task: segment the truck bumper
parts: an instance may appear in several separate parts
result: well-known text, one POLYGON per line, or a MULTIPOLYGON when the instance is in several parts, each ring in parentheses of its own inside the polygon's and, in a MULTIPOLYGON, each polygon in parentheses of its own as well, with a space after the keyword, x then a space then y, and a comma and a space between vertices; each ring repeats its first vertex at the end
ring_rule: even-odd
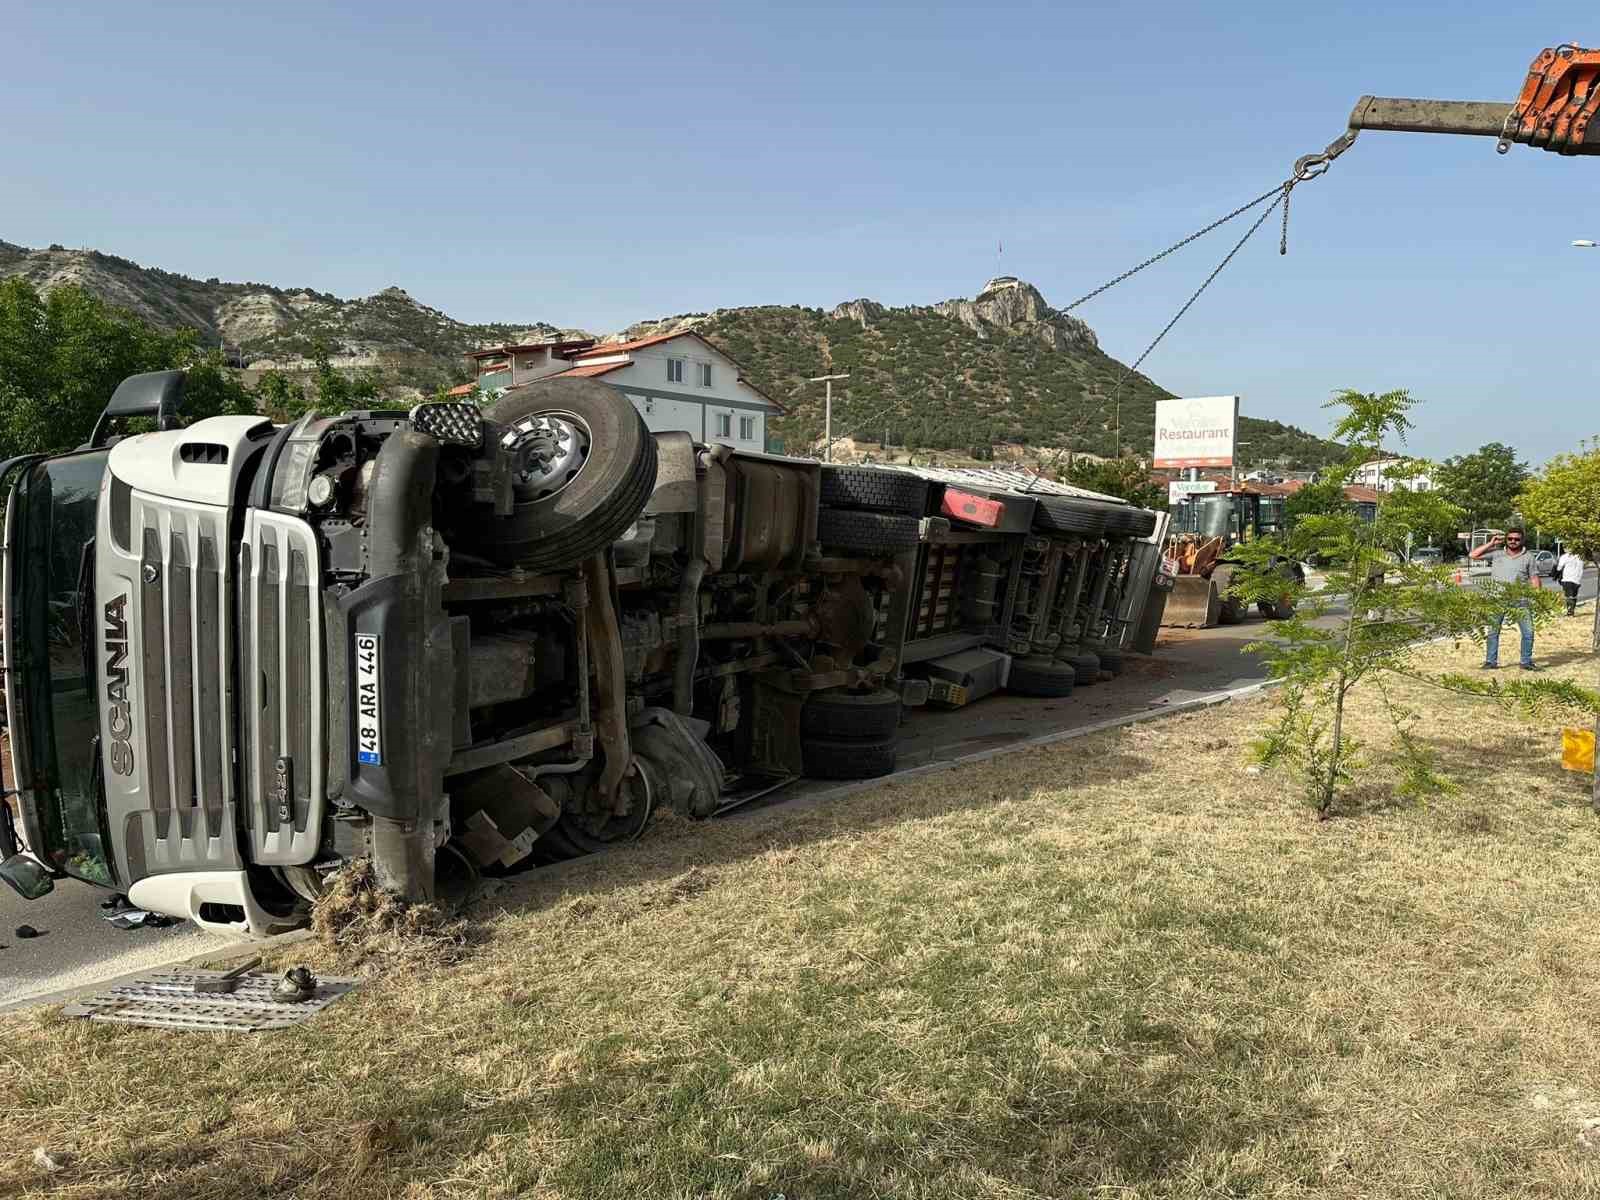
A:
POLYGON ((349 711, 333 724, 343 727, 344 800, 370 817, 372 863, 380 885, 414 903, 434 898, 433 852, 445 818, 443 780, 451 752, 454 661, 449 625, 440 600, 446 565, 431 528, 431 504, 439 447, 435 440, 412 430, 390 435, 378 455, 369 494, 368 581, 338 601, 338 624, 343 626, 342 672, 349 711), (364 653, 377 665, 363 680, 359 658, 364 653))
POLYGON ((263 937, 292 928, 301 922, 274 917, 257 903, 251 892, 246 872, 242 870, 216 870, 166 873, 141 879, 130 886, 128 900, 137 907, 190 921, 208 931, 234 937, 263 937))

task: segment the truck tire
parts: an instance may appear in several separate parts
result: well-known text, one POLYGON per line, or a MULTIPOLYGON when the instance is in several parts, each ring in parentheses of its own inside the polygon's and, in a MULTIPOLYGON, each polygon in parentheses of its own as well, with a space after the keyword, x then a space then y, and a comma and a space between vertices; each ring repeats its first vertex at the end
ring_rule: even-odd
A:
POLYGON ((1106 647, 1096 649, 1095 652, 1100 661, 1101 669, 1109 672, 1115 676, 1120 676, 1123 672, 1125 663, 1121 649, 1106 647))
POLYGON ((1059 662, 1039 655, 1012 660, 1006 689, 1020 695, 1045 698, 1059 698, 1071 695, 1076 681, 1076 669, 1071 663, 1059 662))
POLYGON ((925 512, 929 485, 927 481, 910 473, 890 470, 858 467, 825 465, 822 469, 820 485, 820 502, 825 506, 907 515, 920 518, 925 512))
POLYGON ((877 778, 892 773, 896 764, 897 738, 870 741, 841 738, 809 738, 801 741, 803 773, 806 777, 828 780, 851 780, 877 778))
POLYGON ((1106 513, 1106 532, 1108 536, 1123 536, 1140 539, 1149 537, 1154 531, 1156 522, 1156 514, 1151 511, 1131 506, 1114 509, 1106 513))
POLYGON ((815 692, 806 701, 801 711, 801 733, 803 738, 851 738, 866 741, 880 741, 895 737, 901 714, 901 697, 891 690, 880 688, 865 692, 854 692, 840 688, 815 692))
POLYGON ((1261 616, 1269 620, 1288 620, 1294 615, 1295 607, 1291 601, 1283 600, 1277 602, 1263 601, 1257 601, 1257 609, 1261 616))
POLYGON ((910 516, 820 508, 818 512, 818 539, 824 547, 857 552, 875 556, 891 556, 919 545, 920 521, 910 516))
POLYGON ((1059 496, 1036 496, 1037 503, 1033 523, 1035 530, 1050 533, 1077 534, 1092 537, 1100 537, 1106 530, 1106 510, 1109 506, 1098 502, 1059 496))
POLYGON ((1088 686, 1098 682, 1101 665, 1099 657, 1093 652, 1085 650, 1057 660, 1074 668, 1077 687, 1088 686))
POLYGON ((518 482, 515 510, 509 517, 487 519, 464 533, 468 541, 498 561, 536 571, 569 566, 612 544, 637 518, 654 489, 657 471, 656 444, 630 400, 595 379, 555 379, 540 381, 511 390, 484 411, 487 419, 505 428, 501 441, 507 444, 534 438, 548 439, 551 430, 569 435, 552 463, 518 482))

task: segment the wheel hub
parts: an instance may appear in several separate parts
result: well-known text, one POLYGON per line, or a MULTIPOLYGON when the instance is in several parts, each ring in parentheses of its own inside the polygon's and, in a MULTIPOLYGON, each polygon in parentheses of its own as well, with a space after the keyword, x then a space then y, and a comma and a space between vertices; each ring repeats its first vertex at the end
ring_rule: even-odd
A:
POLYGON ((582 848, 593 851, 601 846, 632 840, 640 834, 649 820, 653 807, 653 787, 642 763, 635 759, 635 770, 624 777, 618 796, 608 800, 591 789, 572 806, 564 810, 561 819, 568 833, 575 836, 582 848))
POLYGON ((526 502, 550 499, 559 493, 580 475, 589 457, 591 439, 587 426, 569 414, 544 413, 526 416, 509 427, 502 438, 502 446, 520 457, 520 465, 513 471, 513 489, 519 500, 526 502))

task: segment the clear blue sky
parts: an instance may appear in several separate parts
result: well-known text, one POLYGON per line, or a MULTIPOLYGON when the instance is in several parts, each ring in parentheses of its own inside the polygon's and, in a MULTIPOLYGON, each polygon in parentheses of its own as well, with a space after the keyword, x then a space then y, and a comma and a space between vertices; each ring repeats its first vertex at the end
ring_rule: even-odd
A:
MULTIPOLYGON (((180 272, 364 295, 393 283, 463 320, 545 320, 606 331, 645 317, 752 303, 830 304, 864 294, 898 305, 972 294, 1002 261, 1060 305, 1284 176, 1292 159, 1336 137, 1360 93, 1511 100, 1535 52, 1566 39, 1600 46, 1600 19, 1581 30, 1572 4, 1484 2, 1025 4, 415 4, 29 4, 0 0, 0 239, 93 247, 180 272)), ((1600 252, 1569 249, 1572 237, 1600 237, 1600 163, 1517 148, 1500 158, 1488 140, 1369 133, 1328 175, 1297 192, 1287 259, 1265 229, 1146 364, 1153 378, 1181 394, 1241 393, 1245 413, 1327 429, 1320 404, 1336 387, 1409 388, 1423 401, 1414 449, 1440 456, 1498 438, 1538 460, 1600 430, 1595 394, 1600 252)), ((1116 357, 1133 358, 1227 248, 1221 231, 1080 311, 1116 357)))

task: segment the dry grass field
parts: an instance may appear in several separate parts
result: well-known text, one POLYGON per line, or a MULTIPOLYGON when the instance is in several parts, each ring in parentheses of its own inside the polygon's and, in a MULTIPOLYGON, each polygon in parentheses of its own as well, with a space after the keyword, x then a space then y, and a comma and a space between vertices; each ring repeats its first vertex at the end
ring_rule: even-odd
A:
MULTIPOLYGON (((1600 831, 1584 779, 1559 770, 1559 731, 1415 684, 1401 690, 1428 713, 1425 735, 1451 764, 1461 792, 1420 806, 1393 802, 1380 764, 1335 820, 1315 822, 1292 780, 1246 770, 1248 745, 1273 708, 1268 696, 863 792, 833 804, 698 825, 662 823, 639 845, 515 887, 456 926, 284 948, 279 959, 364 974, 363 989, 297 1031, 247 1038, 103 1027, 40 1011, 0 1019, 0 1058, 6 1065, 0 1194, 86 1197, 635 1197, 800 1198, 1471 1197, 1600 1195, 1600 1058, 1594 1050, 1600 1001, 1600 831), (70 1157, 55 1173, 33 1162, 36 1146, 70 1157)), ((1560 674, 1593 682, 1583 619, 1543 637, 1540 655, 1560 674)), ((1356 720, 1381 765, 1375 704, 1358 697, 1356 720)), ((1475 647, 1428 649, 1432 666, 1473 664, 1475 647)))

